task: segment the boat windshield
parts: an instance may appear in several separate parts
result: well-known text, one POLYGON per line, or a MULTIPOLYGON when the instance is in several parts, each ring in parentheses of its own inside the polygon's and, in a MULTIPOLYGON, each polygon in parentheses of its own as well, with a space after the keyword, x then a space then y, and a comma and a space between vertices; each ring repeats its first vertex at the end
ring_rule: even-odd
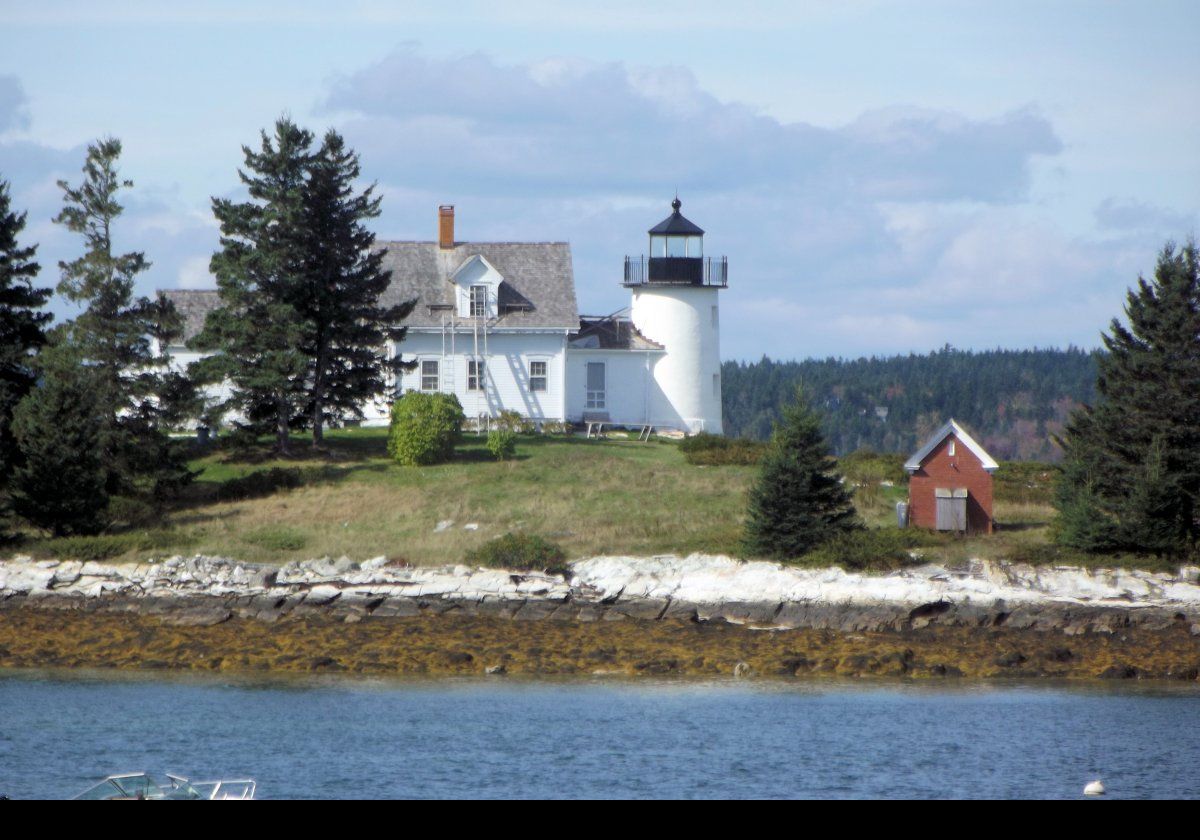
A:
POLYGON ((163 799, 163 792, 160 785, 146 773, 110 776, 73 798, 79 800, 163 799))

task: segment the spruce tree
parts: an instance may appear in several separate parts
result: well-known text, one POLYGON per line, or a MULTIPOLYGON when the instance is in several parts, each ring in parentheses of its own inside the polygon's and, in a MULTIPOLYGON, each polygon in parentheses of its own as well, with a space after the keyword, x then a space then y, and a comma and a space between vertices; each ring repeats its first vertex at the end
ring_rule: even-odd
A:
POLYGON ((6 490, 11 473, 17 462, 18 452, 12 429, 13 413, 17 405, 34 387, 36 379, 33 363, 35 354, 46 341, 45 328, 53 316, 41 311, 51 295, 52 289, 34 287, 33 282, 40 269, 35 257, 37 245, 22 246, 18 238, 25 226, 26 214, 12 211, 9 183, 0 180, 0 515, 5 505, 6 490))
POLYGON ((50 347, 42 353, 43 382, 21 401, 14 414, 13 433, 22 457, 12 476, 13 506, 15 511, 35 526, 51 531, 55 536, 98 533, 107 523, 109 470, 104 458, 103 446, 108 420, 101 396, 105 390, 101 372, 83 361, 69 346, 50 347))
POLYGON ((1098 357, 1097 403, 1075 412, 1063 435, 1064 461, 1057 496, 1059 541, 1065 545, 1090 551, 1120 549, 1180 556, 1200 547, 1200 266, 1195 242, 1181 248, 1168 244, 1160 254, 1152 282, 1139 276, 1137 287, 1128 291, 1125 311, 1128 327, 1115 318, 1102 338, 1108 352, 1098 357))
POLYGON ((229 381, 233 395, 219 410, 236 410, 253 426, 269 426, 275 434, 277 449, 286 452, 291 425, 303 421, 306 399, 304 380, 309 368, 305 348, 309 328, 296 305, 305 276, 304 208, 303 190, 311 159, 312 134, 285 118, 276 122, 274 139, 262 132, 259 152, 243 146, 245 168, 238 173, 251 198, 244 203, 214 197, 213 210, 221 229, 220 249, 211 259, 211 269, 216 277, 221 305, 208 316, 203 331, 191 341, 194 348, 211 354, 189 369, 199 382, 229 381))
POLYGON ((306 325, 305 349, 309 362, 307 381, 313 445, 320 445, 326 422, 348 416, 361 417, 361 404, 386 392, 388 376, 408 366, 399 357, 389 358, 384 342, 403 340, 406 331, 400 323, 411 312, 416 300, 392 306, 381 306, 379 300, 390 282, 390 272, 382 269, 384 250, 372 250, 376 237, 362 223, 380 215, 380 198, 374 194, 374 184, 357 193, 353 185, 361 173, 358 155, 347 149, 339 133, 329 130, 310 165, 310 174, 303 191, 303 239, 307 256, 304 266, 304 282, 298 285, 295 304, 306 325))
POLYGON ((109 137, 89 146, 81 185, 72 188, 65 180, 58 183, 64 194, 64 208, 54 220, 83 237, 86 251, 78 259, 58 263, 63 274, 57 291, 68 300, 83 305, 82 313, 55 332, 54 341, 71 347, 73 353, 92 370, 96 403, 103 419, 99 451, 107 472, 106 489, 112 495, 148 492, 157 499, 169 495, 191 478, 182 455, 171 443, 161 424, 175 409, 166 399, 183 393, 179 375, 167 371, 168 357, 161 351, 181 329, 181 321, 173 306, 163 298, 152 299, 134 294, 136 277, 151 266, 142 252, 114 253, 113 226, 124 210, 118 199, 119 190, 133 187, 132 181, 120 179, 117 169, 122 144, 109 137))
POLYGON ((837 474, 837 465, 821 432, 819 417, 808 405, 803 393, 797 389, 793 402, 784 408, 782 421, 776 425, 769 448, 762 461, 760 476, 750 491, 748 516, 745 528, 745 550, 752 555, 791 558, 800 556, 840 533, 857 529, 861 527, 849 493, 837 474))

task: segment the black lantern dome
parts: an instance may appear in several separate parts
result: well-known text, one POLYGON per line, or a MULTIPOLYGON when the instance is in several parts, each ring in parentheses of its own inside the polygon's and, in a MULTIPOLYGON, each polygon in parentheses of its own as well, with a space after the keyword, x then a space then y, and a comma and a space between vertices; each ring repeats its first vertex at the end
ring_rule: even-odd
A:
POLYGON ((703 238, 705 231, 681 214, 682 201, 677 197, 671 202, 672 214, 649 230, 649 259, 626 257, 625 286, 638 286, 651 284, 725 286, 727 281, 726 258, 705 259, 703 255, 703 238))

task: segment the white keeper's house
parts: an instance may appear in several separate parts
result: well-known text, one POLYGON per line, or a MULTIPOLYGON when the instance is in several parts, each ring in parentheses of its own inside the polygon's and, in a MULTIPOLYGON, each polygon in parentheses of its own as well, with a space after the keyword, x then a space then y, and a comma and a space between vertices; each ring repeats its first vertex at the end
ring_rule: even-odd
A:
MULTIPOLYGON (((703 231, 680 213, 681 202, 674 200, 670 216, 649 230, 648 255, 624 258, 623 284, 631 293, 630 308, 605 317, 579 316, 570 249, 568 243, 466 242, 455 240, 454 207, 439 207, 437 241, 380 242, 391 277, 384 304, 416 299, 405 340, 388 350, 417 363, 396 382, 396 394, 416 390, 455 393, 469 419, 483 419, 510 410, 533 420, 603 423, 641 429, 722 433, 718 292, 727 287, 727 260, 703 255, 703 231)), ((197 333, 218 301, 215 290, 163 290, 185 317, 184 341, 197 333)), ((388 401, 364 406, 365 424, 388 422, 388 401)), ((185 365, 199 356, 182 345, 168 348, 175 364, 185 365)))

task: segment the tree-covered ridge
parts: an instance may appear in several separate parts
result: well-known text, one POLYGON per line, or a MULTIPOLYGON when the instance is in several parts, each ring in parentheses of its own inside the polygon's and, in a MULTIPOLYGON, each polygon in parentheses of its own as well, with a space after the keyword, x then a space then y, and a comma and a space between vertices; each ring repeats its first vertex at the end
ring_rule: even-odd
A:
POLYGON ((929 354, 847 360, 834 358, 781 362, 764 357, 756 363, 727 362, 722 365, 723 407, 726 435, 766 440, 797 385, 801 384, 823 416, 823 432, 836 454, 843 455, 861 448, 909 454, 951 416, 967 426, 997 459, 1056 460, 1062 455, 1052 438, 1061 433, 1073 408, 1096 400, 1096 354, 1075 348, 1018 350, 962 351, 947 347, 929 354))

